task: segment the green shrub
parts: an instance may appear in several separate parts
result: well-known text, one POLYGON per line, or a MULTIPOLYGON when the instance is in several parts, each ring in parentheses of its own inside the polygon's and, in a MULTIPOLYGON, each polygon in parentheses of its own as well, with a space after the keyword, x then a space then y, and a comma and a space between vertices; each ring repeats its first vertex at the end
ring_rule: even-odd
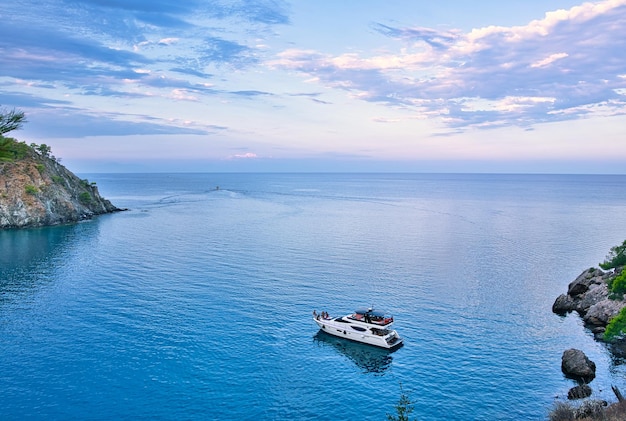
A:
MULTIPOLYGON (((594 401, 586 401, 579 405, 576 405, 569 402, 556 402, 553 409, 549 414, 548 421, 573 421, 577 420, 594 421, 621 421, 626 420, 626 401, 610 404, 606 408, 596 405, 594 406, 594 401)), ((595 401, 596 404, 600 401, 595 401)))
POLYGON ((575 421, 576 417, 575 416, 575 407, 571 403, 561 402, 557 402, 554 406, 553 410, 549 413, 549 421, 575 421))
POLYGON ((616 337, 626 332, 626 307, 621 310, 619 314, 612 319, 610 321, 605 330, 604 335, 605 340, 609 341, 616 337))
POLYGON ((23 142, 19 142, 12 138, 4 137, 0 134, 0 161, 10 162, 24 158, 27 154, 30 149, 28 145, 23 142))
POLYGON ((92 200, 92 199, 91 195, 87 192, 84 192, 79 195, 79 199, 81 203, 86 204, 90 203, 92 200))
POLYGON ((616 246, 611 248, 609 253, 606 257, 604 262, 599 264, 602 269, 607 270, 626 265, 626 241, 625 239, 621 246, 616 246))
POLYGON ((43 156, 48 157, 50 156, 51 149, 48 145, 44 144, 40 144, 42 145, 37 145, 33 148, 43 156))
POLYGON ((406 394, 402 388, 402 385, 400 384, 401 395, 399 400, 395 407, 397 415, 387 413, 387 421, 410 421, 409 415, 414 411, 414 402, 410 398, 408 394, 406 394))
POLYGON ((38 164, 37 166, 37 170, 38 170, 40 174, 44 172, 45 168, 46 167, 42 164, 38 164))
POLYGON ((27 194, 35 195, 38 191, 37 187, 36 187, 33 185, 27 184, 29 185, 25 185, 25 190, 27 194))
POLYGON ((608 284, 609 288, 612 293, 623 295, 626 291, 626 270, 623 270, 619 275, 609 281, 608 284))
POLYGON ((62 184, 63 182, 63 178, 57 175, 50 176, 54 182, 58 184, 62 184))

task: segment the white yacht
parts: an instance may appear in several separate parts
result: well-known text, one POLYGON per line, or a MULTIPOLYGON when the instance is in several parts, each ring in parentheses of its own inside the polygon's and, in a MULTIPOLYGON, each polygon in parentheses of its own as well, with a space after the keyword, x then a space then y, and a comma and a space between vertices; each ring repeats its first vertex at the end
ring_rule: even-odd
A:
POLYGON ((317 313, 314 309, 313 314, 313 319, 322 331, 332 335, 367 344, 389 349, 398 347, 403 343, 403 339, 391 327, 394 321, 392 316, 388 315, 383 312, 374 310, 372 307, 365 309, 358 309, 353 313, 345 316, 335 317, 330 317, 327 312, 317 313))

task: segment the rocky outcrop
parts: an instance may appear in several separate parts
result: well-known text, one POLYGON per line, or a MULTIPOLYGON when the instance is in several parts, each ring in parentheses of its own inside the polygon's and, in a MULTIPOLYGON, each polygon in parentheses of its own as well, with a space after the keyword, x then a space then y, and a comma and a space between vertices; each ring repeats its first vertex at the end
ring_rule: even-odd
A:
POLYGON ((596 376, 596 364, 586 356, 583 351, 576 349, 569 349, 563 352, 561 369, 565 376, 578 382, 579 384, 568 391, 568 399, 572 400, 579 399, 584 399, 592 395, 592 389, 587 383, 591 382, 596 376))
POLYGON ((33 227, 69 223, 87 219, 97 215, 119 211, 111 202, 101 197, 95 184, 79 178, 50 156, 43 155, 30 148, 26 156, 14 161, 0 163, 0 229, 33 227))
POLYGON ((569 284, 567 294, 561 294, 556 300, 552 308, 553 312, 563 315, 572 311, 576 311, 583 316, 591 306, 607 298, 608 294, 607 280, 610 278, 611 274, 596 268, 591 268, 581 273, 576 279, 569 284))
POLYGON ((555 301, 552 307, 553 312, 560 315, 564 315, 575 310, 582 317, 587 327, 600 339, 609 321, 618 314, 622 308, 626 307, 626 300, 614 297, 610 297, 610 292, 608 288, 608 281, 621 272, 621 268, 613 272, 605 272, 600 269, 594 268, 590 268, 582 273, 573 281, 569 284, 567 294, 561 294, 555 301))
POLYGON ((595 377, 596 367, 595 363, 586 356, 583 351, 576 349, 567 349, 562 356, 562 371, 566 377, 573 379, 586 384, 592 381, 595 377))
MULTIPOLYGON (((605 272, 596 268, 591 268, 581 273, 576 279, 569 284, 567 293, 559 296, 555 301, 552 307, 554 313, 562 315, 575 311, 582 317, 587 327, 591 329, 597 339, 603 340, 606 326, 626 305, 626 301, 612 295, 609 289, 609 285, 613 278, 619 275, 624 268, 617 268, 611 272, 605 272)), ((580 349, 567 349, 562 356, 562 371, 565 376, 579 383, 568 391, 568 399, 588 399, 593 392, 588 384, 596 377, 596 365, 580 349)), ((600 417, 604 418, 607 402, 596 400, 587 400, 572 414, 574 419, 583 419, 600 417)), ((613 341, 608 344, 613 355, 626 357, 626 349, 621 352, 624 341, 613 341)), ((621 393, 614 387, 614 391, 621 401, 621 393)))
POLYGON ((572 400, 583 399, 588 397, 592 395, 592 391, 591 387, 586 384, 581 384, 583 385, 578 385, 572 388, 568 391, 568 399, 572 400))

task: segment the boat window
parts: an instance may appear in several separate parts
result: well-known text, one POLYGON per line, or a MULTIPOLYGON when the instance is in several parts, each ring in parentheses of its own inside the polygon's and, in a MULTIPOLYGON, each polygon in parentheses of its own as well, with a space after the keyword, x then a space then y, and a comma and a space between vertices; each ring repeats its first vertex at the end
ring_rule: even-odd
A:
POLYGON ((362 332, 366 331, 366 329, 362 327, 358 326, 351 326, 352 329, 362 332))
POLYGON ((390 333, 389 330, 385 329, 373 328, 371 328, 372 333, 379 336, 384 336, 390 333))

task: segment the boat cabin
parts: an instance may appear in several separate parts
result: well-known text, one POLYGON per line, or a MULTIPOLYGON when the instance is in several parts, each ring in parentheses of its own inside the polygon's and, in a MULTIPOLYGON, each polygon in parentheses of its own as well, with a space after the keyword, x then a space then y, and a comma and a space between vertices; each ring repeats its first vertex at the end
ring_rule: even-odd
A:
POLYGON ((358 309, 349 317, 350 319, 367 323, 380 325, 383 326, 387 325, 393 322, 393 317, 384 313, 384 312, 370 308, 366 309, 358 309))

